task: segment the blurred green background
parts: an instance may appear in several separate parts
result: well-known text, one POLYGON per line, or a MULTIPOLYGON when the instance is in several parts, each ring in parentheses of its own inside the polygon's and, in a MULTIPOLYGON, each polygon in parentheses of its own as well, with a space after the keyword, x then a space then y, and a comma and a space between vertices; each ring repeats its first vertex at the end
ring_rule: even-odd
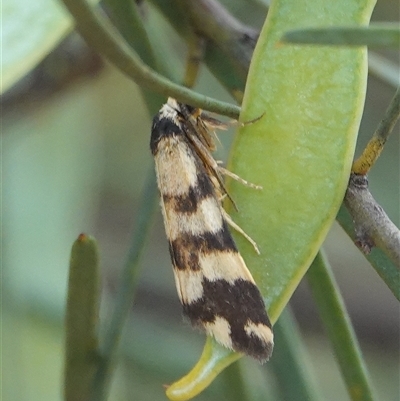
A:
MULTIPOLYGON (((41 401, 62 400, 63 347, 64 343, 63 323, 70 247, 80 232, 92 234, 99 242, 103 276, 102 323, 106 323, 115 293, 118 276, 125 261, 136 219, 137 202, 147 173, 154 168, 149 148, 151 117, 147 113, 137 86, 109 65, 105 64, 72 34, 31 73, 2 97, 2 394, 4 400, 41 401)), ((143 257, 139 284, 124 334, 110 400, 165 400, 163 384, 172 382, 191 368, 203 349, 204 337, 182 321, 181 310, 176 293, 161 216, 157 210, 150 238, 143 257)), ((399 400, 399 309, 397 301, 342 230, 335 224, 326 241, 325 246, 348 308, 380 400, 386 401, 399 400)), ((308 354, 307 361, 325 400, 346 400, 347 394, 306 284, 302 283, 290 302, 302 331, 308 354)), ((399 129, 398 124, 381 157, 369 176, 371 192, 396 224, 399 225, 399 129)), ((396 88, 370 76, 364 116, 357 151, 363 148, 382 116, 396 88)), ((248 381, 252 399, 265 400, 263 389, 268 385, 274 390, 274 377, 268 366, 244 358, 229 369, 239 369, 248 381)), ((202 400, 230 399, 228 375, 224 373, 197 399, 202 400)), ((203 67, 197 90, 225 101, 230 98, 203 67)), ((259 29, 264 18, 255 2, 252 7, 241 8, 234 2, 228 8, 246 22, 259 29)), ((398 20, 398 3, 387 0, 379 2, 374 14, 374 21, 398 20)), ((168 31, 171 59, 179 75, 183 71, 182 62, 185 46, 168 31)), ((230 134, 222 133, 220 157, 225 158, 229 149, 230 134)), ((382 52, 386 57, 398 63, 398 53, 382 52)))

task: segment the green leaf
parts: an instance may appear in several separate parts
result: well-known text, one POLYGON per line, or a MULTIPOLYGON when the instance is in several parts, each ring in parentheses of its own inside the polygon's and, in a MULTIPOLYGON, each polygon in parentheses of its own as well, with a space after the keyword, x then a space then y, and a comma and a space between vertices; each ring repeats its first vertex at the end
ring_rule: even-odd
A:
POLYGON ((66 347, 64 395, 66 401, 70 401, 87 398, 97 364, 97 325, 100 300, 100 281, 99 260, 97 246, 94 239, 84 234, 80 234, 78 238, 74 243, 71 252, 68 289, 68 295, 66 315, 66 347))
POLYGON ((400 29, 398 24, 388 23, 372 24, 368 27, 360 27, 356 26, 348 27, 340 27, 318 28, 302 29, 285 32, 281 40, 288 43, 311 44, 359 46, 364 45, 372 47, 393 47, 398 48, 400 45, 400 29))
POLYGON ((240 358, 239 354, 233 353, 227 349, 222 347, 218 344, 210 337, 208 337, 202 354, 199 360, 192 370, 185 376, 178 381, 169 386, 166 392, 167 397, 171 400, 176 401, 185 401, 191 399, 202 391, 212 382, 219 373, 232 363, 240 358))
POLYGON ((375 2, 370 0, 358 1, 340 0, 328 5, 324 0, 314 1, 306 0, 298 1, 283 0, 273 3, 252 60, 242 108, 241 121, 250 121, 262 116, 258 121, 241 127, 234 145, 230 170, 244 178, 263 186, 263 190, 254 192, 233 181, 229 189, 240 210, 232 216, 258 243, 262 255, 257 256, 243 238, 238 238, 238 242, 250 269, 264 296, 271 318, 275 322, 316 255, 341 205, 347 186, 365 97, 367 73, 366 49, 356 48, 307 47, 279 44, 280 37, 287 29, 308 25, 317 20, 322 24, 367 24, 375 2))

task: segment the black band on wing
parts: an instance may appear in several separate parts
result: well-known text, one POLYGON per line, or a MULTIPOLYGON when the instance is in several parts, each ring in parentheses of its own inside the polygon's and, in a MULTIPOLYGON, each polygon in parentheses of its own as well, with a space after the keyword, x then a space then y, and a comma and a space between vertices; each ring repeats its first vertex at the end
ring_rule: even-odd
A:
POLYGON ((224 252, 228 251, 238 253, 237 248, 229 231, 226 223, 224 220, 221 230, 212 233, 207 232, 197 235, 193 235, 186 233, 172 241, 170 241, 169 248, 174 267, 180 270, 200 270, 201 268, 199 261, 200 255, 208 254, 216 252, 224 252))
POLYGON ((272 327, 267 314, 265 310, 265 306, 257 286, 249 281, 241 279, 237 280, 232 284, 222 279, 213 281, 203 279, 202 285, 203 291, 203 296, 195 302, 183 305, 184 314, 191 320, 192 324, 200 327, 205 323, 213 323, 217 316, 223 318, 229 323, 231 331, 230 336, 234 349, 240 352, 243 352, 256 358, 262 360, 268 359, 272 351, 273 344, 264 342, 259 336, 246 333, 245 328, 246 324, 250 321, 255 324, 261 324, 270 328, 272 327))
POLYGON ((197 181, 196 186, 189 188, 188 194, 178 195, 176 196, 163 194, 163 200, 165 205, 171 205, 176 213, 192 214, 197 212, 198 206, 202 200, 210 197, 215 198, 215 192, 212 184, 208 176, 205 172, 200 172, 202 173, 197 174, 197 181))

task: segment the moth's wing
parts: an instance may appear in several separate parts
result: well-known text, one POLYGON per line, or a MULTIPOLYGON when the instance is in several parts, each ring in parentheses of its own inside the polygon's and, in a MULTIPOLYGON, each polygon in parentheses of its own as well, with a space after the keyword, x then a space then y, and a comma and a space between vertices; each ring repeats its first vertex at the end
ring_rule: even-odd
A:
POLYGON ((193 149, 201 160, 203 167, 207 172, 213 184, 216 194, 219 199, 226 195, 230 200, 234 207, 237 208, 235 203, 227 191, 224 184, 222 176, 220 172, 220 167, 217 162, 213 157, 211 153, 207 147, 201 141, 196 133, 186 127, 185 126, 187 137, 191 142, 193 149))
MULTIPOLYGON (((176 286, 185 314, 195 326, 201 327, 218 342, 226 347, 249 355, 263 361, 269 358, 273 345, 273 336, 270 324, 261 295, 234 242, 223 214, 221 203, 215 196, 214 187, 200 163, 197 167, 197 181, 185 195, 163 197, 170 248, 171 259, 173 263, 176 286)), ((181 179, 187 182, 187 172, 183 171, 181 179)))
POLYGON ((244 353, 262 361, 267 360, 272 352, 273 344, 273 335, 270 322, 260 293, 240 254, 236 251, 231 250, 209 253, 202 253, 198 255, 200 270, 194 271, 190 269, 174 269, 175 279, 180 292, 181 301, 183 305, 184 314, 190 319, 192 324, 202 328, 222 345, 230 349, 244 353))
POLYGON ((161 198, 161 204, 178 293, 185 313, 194 325, 202 327, 220 343, 226 347, 248 354, 262 361, 268 359, 272 350, 273 338, 271 327, 260 292, 237 249, 228 229, 227 224, 223 216, 221 203, 216 194, 215 187, 202 161, 184 135, 159 137, 155 156, 156 169, 161 198))

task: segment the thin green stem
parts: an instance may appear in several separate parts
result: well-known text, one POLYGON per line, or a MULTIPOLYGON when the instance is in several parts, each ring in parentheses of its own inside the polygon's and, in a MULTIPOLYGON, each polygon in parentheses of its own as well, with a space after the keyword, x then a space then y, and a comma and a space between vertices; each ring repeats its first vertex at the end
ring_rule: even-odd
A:
MULTIPOLYGON (((105 0, 105 4, 111 15, 111 18, 115 26, 130 46, 138 53, 139 57, 147 63, 151 67, 159 72, 159 70, 151 44, 138 11, 138 7, 131 0, 105 0)), ((150 115, 154 115, 161 105, 165 100, 165 98, 159 94, 149 90, 144 87, 139 87, 150 115)))
POLYGON ((133 239, 126 263, 120 278, 113 312, 110 323, 105 334, 104 339, 100 345, 100 351, 102 359, 98 367, 93 383, 91 395, 91 401, 102 401, 107 399, 112 373, 114 367, 116 351, 119 345, 121 332, 131 305, 138 278, 140 258, 143 252, 145 243, 151 227, 152 217, 158 196, 158 192, 154 172, 151 170, 148 175, 137 212, 137 221, 133 235, 133 239))
POLYGON ((274 353, 269 363, 273 370, 276 378, 279 384, 279 390, 284 400, 309 401, 319 400, 321 399, 315 382, 307 362, 308 360, 297 324, 291 311, 288 305, 282 313, 274 327, 274 334, 276 339, 276 343, 274 349, 274 353))
POLYGON ((363 175, 367 174, 372 166, 373 166, 380 155, 388 138, 400 116, 400 85, 396 91, 384 115, 372 137, 366 146, 361 155, 353 164, 352 171, 356 174, 363 175))
POLYGON ((385 113, 383 118, 379 124, 373 136, 385 142, 391 133, 396 123, 400 117, 400 87, 398 87, 385 113))
POLYGON ((323 323, 332 344, 335 356, 337 360, 351 400, 356 401, 372 401, 376 399, 373 394, 368 373, 362 357, 361 351, 343 300, 327 260, 321 250, 314 260, 307 274, 307 278, 323 323))
POLYGON ((62 0, 64 4, 75 19, 77 29, 90 46, 104 56, 118 68, 140 85, 149 89, 167 96, 172 96, 183 102, 214 112, 234 118, 238 118, 241 109, 237 106, 222 102, 216 100, 197 93, 174 83, 156 72, 145 64, 138 55, 126 42, 101 11, 98 7, 92 7, 84 0, 62 0))
POLYGON ((283 35, 282 42, 305 44, 317 44, 347 46, 360 46, 364 45, 372 47, 393 47, 398 48, 400 44, 400 31, 397 23, 376 23, 366 27, 355 26, 351 27, 338 27, 320 28, 298 29, 287 32, 283 35))

